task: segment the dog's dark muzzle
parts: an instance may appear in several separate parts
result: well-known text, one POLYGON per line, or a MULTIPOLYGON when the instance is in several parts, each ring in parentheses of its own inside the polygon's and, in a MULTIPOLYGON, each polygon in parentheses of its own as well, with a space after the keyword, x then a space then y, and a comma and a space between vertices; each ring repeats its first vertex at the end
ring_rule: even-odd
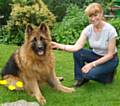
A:
POLYGON ((36 54, 40 56, 45 54, 46 49, 46 45, 45 42, 33 42, 32 44, 32 48, 35 53, 36 54))
POLYGON ((39 47, 38 46, 37 51, 38 55, 43 55, 45 51, 45 47, 43 46, 39 47))

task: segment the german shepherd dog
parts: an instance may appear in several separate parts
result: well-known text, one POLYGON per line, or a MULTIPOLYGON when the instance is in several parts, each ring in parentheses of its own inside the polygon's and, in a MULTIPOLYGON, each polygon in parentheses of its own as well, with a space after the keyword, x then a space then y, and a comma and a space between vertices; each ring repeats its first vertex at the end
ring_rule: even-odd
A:
MULTIPOLYGON (((25 33, 25 41, 23 45, 18 49, 15 51, 6 64, 2 71, 2 78, 8 82, 7 86, 12 85, 16 86, 15 85, 17 81, 22 81, 23 83, 23 88, 30 94, 35 97, 40 104, 44 105, 46 102, 46 100, 42 94, 40 90, 41 85, 46 82, 47 83, 54 88, 58 90, 66 93, 70 93, 74 91, 74 88, 71 88, 63 86, 56 75, 54 69, 55 68, 54 61, 54 57, 52 53, 51 40, 50 32, 48 26, 44 23, 40 23, 42 24, 38 27, 35 27, 35 28, 29 24, 30 25, 27 25, 25 33)), ((21 89, 16 87, 16 90, 20 90, 21 89)))

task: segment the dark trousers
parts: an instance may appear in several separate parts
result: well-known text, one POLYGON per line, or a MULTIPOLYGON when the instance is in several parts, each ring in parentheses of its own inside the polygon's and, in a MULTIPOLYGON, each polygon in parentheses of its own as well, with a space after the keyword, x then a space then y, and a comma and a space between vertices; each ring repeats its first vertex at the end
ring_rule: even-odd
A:
POLYGON ((74 70, 75 80, 80 80, 84 78, 86 79, 93 80, 100 82, 105 83, 109 82, 109 76, 110 78, 109 74, 111 73, 115 73, 114 72, 119 62, 117 54, 110 60, 106 62, 103 64, 97 65, 97 66, 92 68, 88 73, 83 73, 81 70, 81 69, 85 64, 96 60, 102 57, 103 56, 100 56, 96 54, 91 50, 85 49, 80 49, 82 50, 73 53, 74 61, 74 70))

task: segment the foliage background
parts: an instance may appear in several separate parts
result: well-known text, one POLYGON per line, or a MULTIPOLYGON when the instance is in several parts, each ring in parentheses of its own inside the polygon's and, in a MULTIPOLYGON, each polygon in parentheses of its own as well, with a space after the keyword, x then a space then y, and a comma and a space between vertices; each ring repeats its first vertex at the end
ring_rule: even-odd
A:
POLYGON ((8 19, 11 11, 11 7, 10 4, 12 0, 0 0, 0 16, 4 16, 4 18, 0 20, 0 24, 3 24, 1 25, 6 24, 6 22, 8 19))
POLYGON ((67 9, 71 3, 77 5, 79 8, 84 9, 88 4, 93 2, 97 2, 101 4, 105 10, 109 8, 107 7, 111 4, 112 0, 42 0, 49 6, 47 7, 51 10, 50 11, 54 13, 57 18, 57 21, 62 21, 62 20, 66 14, 66 11, 67 9))
MULTIPOLYGON (((35 25, 37 25, 42 21, 43 21, 47 22, 50 27, 52 33, 52 37, 54 41, 56 41, 60 43, 70 44, 74 44, 80 35, 81 32, 88 23, 87 17, 84 14, 84 10, 86 6, 90 3, 94 2, 98 2, 103 6, 105 14, 108 12, 108 7, 109 9, 113 1, 111 0, 42 0, 16 0, 1 0, 0 3, 0 14, 2 14, 5 16, 4 20, 1 20, 2 27, 2 31, 0 28, 0 43, 13 44, 21 45, 23 43, 24 33, 25 27, 27 23, 31 23, 35 25), (6 13, 5 11, 6 9, 6 13)), ((114 18, 112 19, 106 20, 109 22, 114 26, 115 26, 118 32, 117 44, 120 40, 120 27, 119 20, 120 18, 114 18)))
POLYGON ((84 13, 83 9, 81 9, 76 5, 72 4, 71 3, 67 9, 66 14, 63 19, 62 22, 55 23, 55 24, 52 31, 53 31, 53 40, 57 41, 57 42, 69 44, 74 44, 79 37, 81 32, 83 29, 88 23, 87 17, 84 14, 84 13))
POLYGON ((107 21, 115 27, 118 34, 117 41, 117 46, 120 47, 120 17, 116 18, 113 18, 107 21))

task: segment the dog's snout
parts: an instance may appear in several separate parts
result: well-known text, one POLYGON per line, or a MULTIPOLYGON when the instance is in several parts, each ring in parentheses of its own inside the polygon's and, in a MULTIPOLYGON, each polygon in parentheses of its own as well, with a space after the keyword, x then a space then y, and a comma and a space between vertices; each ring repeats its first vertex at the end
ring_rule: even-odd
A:
POLYGON ((39 48, 38 46, 38 50, 44 50, 44 46, 40 46, 39 48))

